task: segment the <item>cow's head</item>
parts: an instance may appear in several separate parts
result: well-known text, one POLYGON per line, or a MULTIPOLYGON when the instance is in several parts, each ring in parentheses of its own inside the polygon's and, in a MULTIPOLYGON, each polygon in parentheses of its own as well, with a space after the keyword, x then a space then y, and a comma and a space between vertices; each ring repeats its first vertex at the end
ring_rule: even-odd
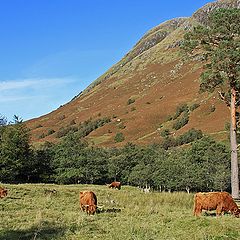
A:
POLYGON ((97 209, 97 205, 88 205, 87 208, 87 213, 90 214, 94 215, 97 209))
POLYGON ((235 208, 233 212, 233 215, 238 218, 240 217, 240 209, 239 208, 235 208))
POLYGON ((2 189, 0 192, 0 198, 2 198, 6 196, 7 196, 8 191, 6 190, 8 189, 2 189))

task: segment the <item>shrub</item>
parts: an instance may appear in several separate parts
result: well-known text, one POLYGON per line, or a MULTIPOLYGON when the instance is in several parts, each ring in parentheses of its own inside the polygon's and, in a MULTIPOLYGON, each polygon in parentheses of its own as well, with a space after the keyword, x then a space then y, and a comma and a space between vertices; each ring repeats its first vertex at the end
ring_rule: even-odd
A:
POLYGON ((176 145, 176 140, 172 137, 168 136, 164 138, 164 140, 161 145, 163 149, 167 150, 171 147, 177 146, 176 145))
POLYGON ((177 145, 181 145, 192 142, 203 137, 203 134, 201 130, 197 130, 193 128, 192 129, 176 138, 176 141, 177 145))
POLYGON ((121 142, 125 140, 125 138, 123 134, 124 133, 117 133, 115 136, 114 141, 117 142, 121 142))
POLYGON ((175 115, 173 116, 173 120, 177 118, 181 115, 181 113, 190 111, 189 110, 187 104, 182 104, 177 107, 175 115))
POLYGON ((129 105, 135 102, 135 99, 133 99, 129 98, 127 102, 127 105, 129 105))
POLYGON ((230 131, 230 122, 226 122, 224 128, 226 131, 230 131))
POLYGON ((169 129, 165 129, 159 134, 163 137, 169 136, 170 132, 170 130, 169 129))
POLYGON ((127 128, 126 127, 123 123, 120 123, 118 126, 118 128, 123 129, 127 128))
POLYGON ((194 111, 196 109, 201 105, 197 103, 195 103, 189 107, 190 112, 191 111, 194 111))
POLYGON ((51 134, 55 133, 55 130, 51 129, 49 129, 47 133, 47 135, 51 135, 51 134))
POLYGON ((166 119, 166 121, 171 121, 172 120, 172 116, 170 115, 168 115, 166 119))
POLYGON ((177 120, 173 125, 173 128, 176 130, 178 130, 187 124, 189 120, 189 114, 186 112, 185 112, 181 119, 177 120))
POLYGON ((66 136, 68 133, 72 131, 73 132, 79 131, 77 130, 79 129, 75 126, 68 126, 70 127, 60 128, 58 132, 56 132, 56 137, 59 138, 66 136))
POLYGON ((215 105, 212 104, 210 107, 210 112, 214 112, 216 109, 215 105))
POLYGON ((43 133, 39 135, 38 138, 38 139, 42 139, 45 138, 45 134, 43 133))

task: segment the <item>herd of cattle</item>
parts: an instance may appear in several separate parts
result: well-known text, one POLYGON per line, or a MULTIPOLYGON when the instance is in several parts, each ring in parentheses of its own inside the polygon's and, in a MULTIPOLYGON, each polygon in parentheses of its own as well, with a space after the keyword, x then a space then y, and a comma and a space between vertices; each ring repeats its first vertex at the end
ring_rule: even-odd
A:
MULTIPOLYGON (((204 210, 216 210, 216 216, 222 215, 229 212, 236 217, 240 217, 240 210, 230 194, 227 192, 200 192, 195 194, 194 199, 194 211, 193 211, 195 216, 200 216, 203 209, 204 210)), ((97 197, 95 193, 91 191, 80 191, 80 209, 90 215, 94 215, 97 210, 97 197)), ((121 182, 113 182, 107 186, 110 188, 114 188, 120 190, 121 188, 121 182)), ((7 189, 0 187, 0 198, 6 197, 8 193, 7 189)))

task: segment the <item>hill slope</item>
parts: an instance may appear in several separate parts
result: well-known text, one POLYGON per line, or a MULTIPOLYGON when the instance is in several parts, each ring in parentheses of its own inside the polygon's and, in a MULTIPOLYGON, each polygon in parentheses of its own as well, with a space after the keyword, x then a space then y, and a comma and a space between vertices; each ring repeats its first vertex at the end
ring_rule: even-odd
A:
POLYGON ((224 127, 229 117, 228 109, 219 99, 217 94, 199 94, 199 77, 202 71, 202 62, 197 59, 191 62, 183 62, 179 47, 185 32, 193 25, 206 22, 207 14, 215 8, 224 7, 240 7, 240 0, 221 0, 204 6, 193 14, 191 18, 179 18, 167 21, 152 29, 143 36, 130 52, 125 55, 122 60, 113 66, 108 71, 93 82, 90 86, 68 103, 47 115, 28 121, 27 125, 31 130, 33 142, 56 141, 70 130, 80 131, 87 140, 95 144, 105 146, 119 146, 128 142, 133 142, 139 144, 160 143, 162 139, 160 132, 165 129, 170 129, 172 135, 178 135, 192 128, 200 129, 204 132, 210 134, 221 140, 227 137, 224 127), (194 105, 199 107, 189 112, 189 123, 178 130, 174 130, 173 125, 178 119, 167 121, 168 116, 173 116, 179 104, 187 104, 190 108, 194 105), (124 137, 123 141, 116 143, 114 139, 117 133, 122 133, 124 137))

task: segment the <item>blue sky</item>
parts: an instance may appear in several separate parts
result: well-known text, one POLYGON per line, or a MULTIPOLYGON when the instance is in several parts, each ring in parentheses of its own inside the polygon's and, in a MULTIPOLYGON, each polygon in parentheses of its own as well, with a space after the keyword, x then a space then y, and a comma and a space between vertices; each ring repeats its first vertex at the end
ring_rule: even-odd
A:
POLYGON ((19 116, 26 120, 37 117, 52 111, 70 100, 114 64, 119 61, 148 30, 167 20, 177 17, 187 17, 203 5, 212 1, 202 0, 186 0, 182 1, 176 0, 96 0, 0 0, 0 114, 11 120, 14 114, 19 116))

